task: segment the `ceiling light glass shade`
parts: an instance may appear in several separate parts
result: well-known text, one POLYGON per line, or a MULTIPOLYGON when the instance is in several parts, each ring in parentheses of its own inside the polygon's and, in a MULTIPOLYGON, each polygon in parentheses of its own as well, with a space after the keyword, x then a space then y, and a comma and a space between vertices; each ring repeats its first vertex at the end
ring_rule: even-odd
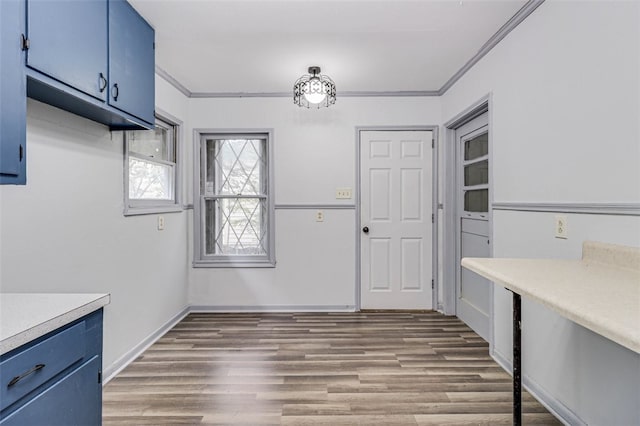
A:
POLYGON ((320 67, 313 66, 308 68, 309 74, 304 75, 297 80, 294 85, 294 102, 297 106, 310 108, 312 106, 319 108, 335 104, 336 98, 336 92, 335 83, 328 76, 320 74, 320 67))

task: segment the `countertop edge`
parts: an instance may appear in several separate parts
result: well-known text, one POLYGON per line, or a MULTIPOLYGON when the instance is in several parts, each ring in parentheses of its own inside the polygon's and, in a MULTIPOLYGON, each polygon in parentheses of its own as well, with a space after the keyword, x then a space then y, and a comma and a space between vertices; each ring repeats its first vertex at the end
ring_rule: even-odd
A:
POLYGON ((66 325, 107 305, 110 303, 110 294, 97 295, 96 299, 63 313, 37 325, 14 335, 7 337, 0 342, 0 355, 7 353, 48 333, 66 325))
MULTIPOLYGON (((472 271, 477 273, 490 280, 495 282, 509 290, 531 299, 544 305, 556 312, 560 315, 634 352, 640 354, 640 341, 633 336, 628 336, 616 329, 574 312, 569 311, 561 304, 554 301, 531 292, 524 288, 513 283, 513 279, 503 275, 481 263, 483 259, 477 258, 464 258, 461 262, 462 266, 472 271)), ((528 259, 500 259, 503 260, 541 260, 541 263, 547 263, 551 260, 560 263, 580 265, 585 261, 577 260, 528 259)), ((611 265, 603 265, 607 268, 611 265)))

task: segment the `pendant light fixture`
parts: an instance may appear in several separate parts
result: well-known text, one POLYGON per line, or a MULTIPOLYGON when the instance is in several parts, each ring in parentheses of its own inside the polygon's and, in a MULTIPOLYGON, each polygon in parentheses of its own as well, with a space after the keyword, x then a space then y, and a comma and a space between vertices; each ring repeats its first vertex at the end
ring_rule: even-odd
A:
POLYGON ((295 104, 301 107, 314 107, 318 108, 323 107, 327 107, 335 103, 336 99, 336 91, 335 84, 332 79, 325 75, 320 75, 321 69, 317 66, 312 66, 308 68, 309 74, 304 75, 295 82, 293 90, 295 104))

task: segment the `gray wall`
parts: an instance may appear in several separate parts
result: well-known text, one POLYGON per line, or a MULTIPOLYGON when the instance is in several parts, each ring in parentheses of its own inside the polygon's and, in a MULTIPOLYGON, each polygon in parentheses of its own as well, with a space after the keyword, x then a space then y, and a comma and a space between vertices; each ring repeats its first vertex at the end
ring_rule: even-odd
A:
MULTIPOLYGON (((442 97, 443 117, 447 121, 487 94, 491 94, 492 108, 490 115, 493 149, 492 177, 494 184, 493 202, 505 207, 528 203, 542 211, 543 204, 554 203, 568 211, 582 204, 598 209, 608 202, 640 206, 640 2, 566 2, 546 1, 442 97)), ((640 355, 596 335, 560 317, 538 304, 524 301, 523 371, 531 384, 570 419, 596 425, 621 425, 640 424, 640 355)), ((569 240, 554 239, 554 213, 494 210, 494 256, 502 257, 580 258, 582 241, 591 240, 640 246, 640 217, 593 214, 568 214, 569 240)), ((511 298, 503 289, 496 287, 494 297, 495 356, 504 363, 511 360, 511 298)))
MULTIPOLYGON (((123 217, 123 145, 121 132, 109 132, 107 127, 29 99, 27 125, 28 173, 26 186, 0 186, 0 288, 2 292, 111 293, 111 304, 105 307, 104 326, 104 366, 108 373, 117 362, 183 310, 187 303, 187 212, 165 214, 165 231, 157 231, 157 215, 123 217)), ((157 94, 158 106, 177 117, 184 116, 186 98, 159 80, 157 94)))

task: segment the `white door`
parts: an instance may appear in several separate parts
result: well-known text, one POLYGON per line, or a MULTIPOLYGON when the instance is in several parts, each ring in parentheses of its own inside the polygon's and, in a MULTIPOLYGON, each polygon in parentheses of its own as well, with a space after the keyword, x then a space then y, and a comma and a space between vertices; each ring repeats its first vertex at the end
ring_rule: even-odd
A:
POLYGON ((485 113, 456 129, 458 186, 458 206, 457 210, 459 247, 457 264, 458 272, 456 315, 485 340, 489 340, 489 327, 491 283, 479 275, 460 266, 460 259, 464 257, 490 257, 489 220, 489 150, 488 117, 485 113))
POLYGON ((432 131, 362 131, 360 135, 361 195, 360 199, 361 227, 361 308, 366 309, 432 309, 432 131))

